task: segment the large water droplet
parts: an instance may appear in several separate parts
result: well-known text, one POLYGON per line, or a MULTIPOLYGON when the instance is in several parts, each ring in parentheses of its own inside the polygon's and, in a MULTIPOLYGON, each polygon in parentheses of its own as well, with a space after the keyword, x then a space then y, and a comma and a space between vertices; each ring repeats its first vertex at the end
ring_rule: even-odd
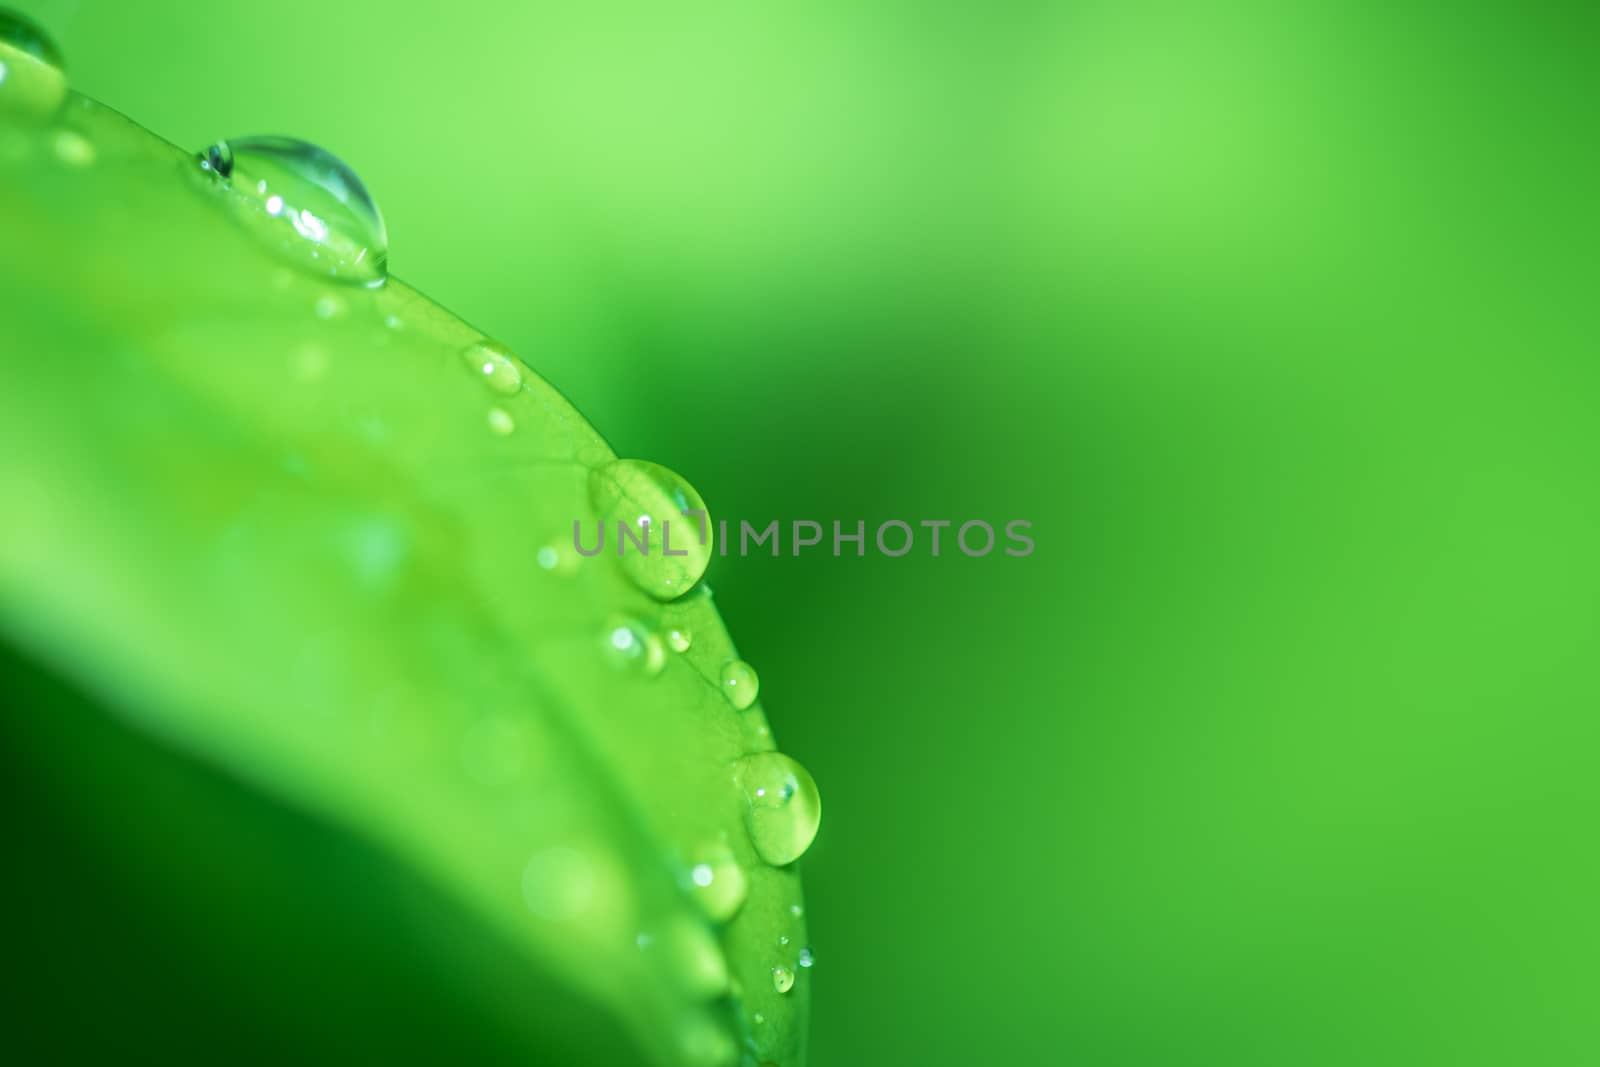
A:
POLYGON ((688 592, 703 575, 712 557, 711 522, 703 500, 688 482, 673 472, 657 464, 635 460, 616 460, 590 473, 590 498, 606 531, 608 543, 615 537, 622 570, 640 589, 661 600, 672 600, 688 592), (621 534, 619 522, 630 529, 626 537, 621 534))
POLYGON ((521 363, 509 348, 497 342, 485 339, 475 343, 463 350, 462 359, 469 372, 480 378, 493 391, 502 395, 514 395, 520 391, 523 383, 521 363))
POLYGON ((759 680, 754 668, 744 661, 736 659, 728 662, 723 668, 720 679, 723 692, 731 704, 739 710, 748 709, 756 700, 759 687, 759 680))
POLYGON ((729 848, 720 841, 699 847, 691 856, 690 879, 695 897, 709 917, 721 923, 733 917, 744 903, 748 890, 748 877, 729 848))
POLYGON ((784 967, 780 966, 772 969, 774 989, 781 994, 788 993, 793 987, 795 980, 794 972, 784 967))
POLYGON ((0 114, 40 118, 56 114, 67 94, 68 84, 61 52, 43 30, 23 15, 0 7, 0 114))
POLYGON ((200 167, 226 180, 246 221, 272 248, 305 270, 339 281, 371 287, 382 285, 387 277, 387 236, 380 210, 354 171, 332 154, 307 142, 281 137, 260 137, 218 142, 200 154, 200 167))
POLYGON ((813 841, 820 823, 820 795, 810 774, 796 760, 777 752, 763 752, 744 758, 735 765, 735 778, 747 799, 746 824, 753 846, 764 861, 775 866, 785 866, 801 857, 813 841))

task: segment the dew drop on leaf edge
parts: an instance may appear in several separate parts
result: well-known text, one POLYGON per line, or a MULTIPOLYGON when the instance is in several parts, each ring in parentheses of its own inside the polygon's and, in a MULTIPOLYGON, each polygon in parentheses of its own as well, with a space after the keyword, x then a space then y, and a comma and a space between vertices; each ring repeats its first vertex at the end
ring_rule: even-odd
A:
POLYGON ((66 98, 68 85, 62 53, 46 32, 26 16, 6 8, 0 8, 0 115, 45 119, 57 112, 66 98))
POLYGON ((745 757, 735 764, 734 776, 746 799, 745 821, 752 845, 763 860, 774 866, 785 866, 799 859, 811 845, 820 824, 821 810, 820 794, 812 777, 797 761, 779 752, 762 752, 745 757))
POLYGON ((335 282, 370 287, 380 286, 387 280, 388 260, 387 233, 379 207, 353 169, 333 154, 309 142, 287 137, 247 137, 216 142, 199 153, 199 167, 226 184, 242 222, 268 247, 304 271, 335 282))
POLYGON ((468 372, 480 379, 491 392, 504 396, 513 396, 521 390, 524 379, 521 362, 508 347, 496 341, 483 338, 462 350, 461 359, 468 372))
POLYGON ((725 664, 721 672, 720 680, 722 691, 730 703, 738 710, 746 710, 756 701, 759 689, 759 678, 753 667, 744 661, 736 659, 725 664))
POLYGON ((610 461, 589 473, 589 496, 606 539, 606 550, 636 587, 660 601, 671 601, 689 592, 700 581, 712 557, 711 522, 703 499, 683 477, 660 465, 639 460, 623 459, 610 461), (623 526, 631 539, 623 541, 623 526))

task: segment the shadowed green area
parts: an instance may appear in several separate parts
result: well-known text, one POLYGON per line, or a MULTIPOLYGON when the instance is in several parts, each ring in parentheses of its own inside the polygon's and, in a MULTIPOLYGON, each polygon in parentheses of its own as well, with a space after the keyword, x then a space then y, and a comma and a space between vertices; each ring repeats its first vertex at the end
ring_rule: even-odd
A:
POLYGON ((387 855, 120 726, 84 696, 10 654, 2 654, 0 682, 14 711, 0 719, 0 801, 13 816, 7 833, 8 877, 0 881, 0 907, 27 920, 9 924, 4 987, 9 1041, 45 1062, 197 1063, 215 1061, 277 1063, 417 1062, 526 1063, 533 1048, 544 1062, 638 1062, 640 1057, 605 1018, 387 855))

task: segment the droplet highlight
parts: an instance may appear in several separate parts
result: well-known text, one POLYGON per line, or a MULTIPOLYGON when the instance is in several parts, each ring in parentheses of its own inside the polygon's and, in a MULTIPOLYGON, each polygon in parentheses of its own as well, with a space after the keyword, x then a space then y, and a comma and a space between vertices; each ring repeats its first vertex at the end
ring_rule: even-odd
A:
POLYGON ((756 701, 759 688, 759 679, 753 667, 744 661, 735 659, 725 664, 721 672, 720 680, 722 691, 730 703, 738 710, 748 709, 756 701))
POLYGON ((753 846, 764 861, 774 866, 784 866, 794 862, 804 854, 814 839, 820 824, 821 807, 820 794, 812 777, 797 761, 779 752, 763 752, 742 759, 735 765, 734 776, 747 801, 746 825, 753 846))
POLYGON ((589 483, 591 501, 624 574, 640 589, 661 601, 673 600, 690 591, 702 577, 712 557, 712 525, 703 500, 685 479, 661 465, 637 460, 615 460, 591 472, 589 483))
POLYGON ((374 287, 386 282, 388 263, 387 232, 378 206, 354 171, 334 155, 308 142, 282 137, 258 137, 218 141, 199 154, 199 167, 227 185, 242 221, 267 245, 305 271, 343 283, 374 287))
POLYGON ((61 51, 44 31, 27 17, 8 9, 0 8, 0 115, 38 119, 50 117, 58 112, 67 95, 68 83, 61 51))

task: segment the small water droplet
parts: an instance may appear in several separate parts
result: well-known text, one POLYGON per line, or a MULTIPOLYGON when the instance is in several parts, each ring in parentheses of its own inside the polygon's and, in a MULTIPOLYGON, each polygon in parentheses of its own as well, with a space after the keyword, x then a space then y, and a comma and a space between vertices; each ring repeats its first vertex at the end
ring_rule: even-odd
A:
POLYGON ((774 989, 781 994, 786 994, 792 989, 795 981, 795 973, 788 969, 780 966, 772 969, 774 989))
POLYGON ((199 167, 227 182, 242 217, 272 248, 305 269, 337 281, 369 287, 381 286, 387 278, 387 236, 380 210, 354 171, 331 153, 306 142, 280 136, 219 141, 199 154, 199 167))
POLYGON ((0 9, 0 113, 38 118, 48 117, 58 112, 69 90, 61 51, 42 29, 26 17, 8 9, 0 9))
POLYGON ((673 600, 692 589, 705 572, 712 555, 711 523, 703 500, 687 481, 661 465, 635 460, 615 460, 591 472, 589 483, 591 501, 609 538, 617 536, 619 566, 637 587, 660 600, 673 600), (637 533, 622 535, 619 523, 632 526, 637 533))
POLYGON ((393 330, 399 330, 403 328, 404 324, 403 320, 394 315, 388 315, 385 319, 385 324, 388 329, 393 330))
POLYGON ((780 935, 779 940, 780 946, 787 946, 790 941, 789 937, 786 935, 780 935))
POLYGON ((617 665, 639 670, 648 675, 656 675, 664 668, 666 658, 665 651, 659 638, 642 623, 626 616, 614 616, 605 628, 605 647, 610 658, 617 665))
POLYGON ((504 408, 494 407, 489 410, 487 419, 490 430, 499 436, 507 436, 513 433, 515 429, 515 420, 504 408))
POLYGON ((745 661, 734 659, 724 665, 721 674, 722 691, 732 705, 739 710, 746 710, 756 701, 759 687, 759 679, 754 669, 745 661))
POLYGON ((786 866, 801 857, 813 841, 820 823, 821 804, 819 792, 810 774, 796 760, 777 752, 764 752, 743 758, 735 766, 735 778, 747 799, 746 824, 753 845, 763 860, 774 866, 786 866))
POLYGON ((736 914, 745 901, 748 891, 748 877, 728 847, 719 841, 698 847, 690 856, 693 863, 690 872, 693 894, 707 915, 714 920, 725 923, 736 914))
POLYGON ((564 577, 573 575, 577 570, 582 558, 573 550, 570 543, 548 543, 537 550, 536 560, 540 568, 564 577))
POLYGON ((463 363, 471 373, 482 379, 491 390, 502 395, 513 395, 519 392, 524 381, 520 361, 506 346, 492 340, 481 340, 462 351, 463 363))
POLYGON ((344 303, 336 297, 331 295, 323 295, 316 301, 314 309, 317 316, 325 320, 331 320, 342 316, 346 309, 344 303))
POLYGON ((687 627, 674 627, 667 630, 666 635, 666 641, 669 647, 675 652, 681 653, 686 652, 692 645, 692 633, 687 627))
POLYGON ((764 1014, 756 1011, 752 1016, 752 1022, 758 1025, 764 1024, 766 1020, 764 1014))
POLYGON ((802 906, 798 904, 792 904, 789 909, 792 916, 796 918, 801 918, 805 914, 802 906))
POLYGON ((52 144, 56 157, 63 163, 71 167, 82 168, 90 166, 95 162, 96 152, 92 143, 82 135, 72 130, 61 130, 55 134, 52 144))
POLYGON ((814 955, 811 949, 808 947, 800 950, 798 957, 798 963, 801 968, 811 968, 814 964, 814 955))

